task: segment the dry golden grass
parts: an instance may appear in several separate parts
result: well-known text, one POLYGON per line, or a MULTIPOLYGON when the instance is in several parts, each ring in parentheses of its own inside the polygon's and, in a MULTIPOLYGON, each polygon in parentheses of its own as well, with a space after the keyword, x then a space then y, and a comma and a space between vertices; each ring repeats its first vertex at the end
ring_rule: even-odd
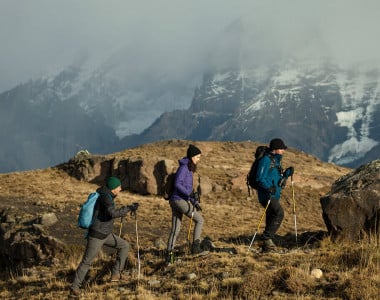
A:
MULTIPOLYGON (((201 176, 207 176, 216 186, 215 190, 201 199, 205 223, 203 236, 209 236, 217 247, 235 247, 237 255, 222 252, 196 258, 186 255, 181 255, 174 267, 162 269, 163 252, 154 247, 154 242, 159 238, 166 242, 170 227, 170 210, 166 201, 154 195, 144 196, 123 192, 116 200, 117 205, 140 202, 137 219, 141 265, 141 275, 137 271, 136 220, 130 217, 123 221, 122 233, 131 245, 127 271, 131 280, 127 283, 115 286, 107 283, 110 274, 107 268, 113 260, 112 251, 105 250, 94 263, 89 275, 92 282, 84 290, 82 299, 376 299, 380 288, 379 267, 379 240, 373 239, 356 244, 349 243, 335 244, 327 238, 319 240, 321 231, 327 231, 322 219, 319 198, 329 190, 332 182, 351 170, 323 162, 314 157, 293 149, 286 151, 283 161, 284 167, 295 166, 294 181, 298 238, 299 244, 295 244, 292 194, 290 182, 284 191, 282 200, 285 216, 277 241, 288 250, 285 254, 263 254, 247 251, 249 243, 257 228, 263 210, 259 205, 255 195, 248 196, 245 178, 251 164, 256 143, 248 142, 196 142, 203 154, 198 171, 201 176), (323 270, 323 278, 314 279, 310 273, 314 267, 323 270), (191 280, 186 277, 190 273, 194 273, 197 277, 191 280)), ((2 273, 0 284, 0 297, 4 299, 66 299, 72 275, 81 258, 85 244, 84 231, 75 226, 80 203, 98 186, 71 178, 65 173, 55 168, 41 170, 0 174, 1 207, 8 207, 30 217, 47 212, 55 212, 61 222, 48 228, 48 233, 67 243, 66 257, 59 257, 59 264, 51 267, 39 267, 22 271, 10 270, 2 273)), ((127 150, 108 156, 139 157, 158 156, 176 160, 184 155, 189 141, 165 141, 127 150)), ((178 247, 187 252, 187 233, 189 222, 185 217, 178 241, 178 247)), ((120 230, 120 220, 115 225, 115 233, 120 230)), ((255 242, 252 249, 257 250, 259 245, 255 242)))

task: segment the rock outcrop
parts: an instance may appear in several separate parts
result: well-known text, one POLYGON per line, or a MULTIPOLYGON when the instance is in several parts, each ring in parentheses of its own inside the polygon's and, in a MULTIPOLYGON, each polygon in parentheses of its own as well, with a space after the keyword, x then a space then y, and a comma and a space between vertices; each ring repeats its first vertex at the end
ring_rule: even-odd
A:
POLYGON ((331 191, 320 199, 323 212, 323 218, 329 232, 334 238, 342 237, 354 240, 367 235, 375 234, 379 235, 380 215, 380 160, 375 160, 368 164, 362 166, 337 180, 332 186, 331 191))
MULTIPOLYGON (((71 176, 77 178, 78 180, 85 181, 102 185, 108 176, 115 176, 119 177, 122 183, 122 188, 141 195, 164 195, 164 188, 167 176, 177 170, 178 163, 172 160, 162 157, 150 157, 146 158, 138 157, 108 157, 89 154, 91 153, 79 153, 66 163, 56 166, 66 172, 71 176)), ((198 176, 194 176, 194 187, 198 186, 200 181, 202 194, 208 194, 212 189, 212 183, 208 177, 202 175, 199 180, 198 176)))
POLYGON ((65 247, 62 242, 55 238, 46 234, 44 227, 55 223, 43 224, 42 220, 49 220, 56 219, 56 216, 50 213, 42 216, 39 218, 30 219, 22 217, 9 214, 7 210, 0 211, 0 266, 3 268, 20 268, 29 267, 42 264, 47 265, 52 265, 59 255, 64 253, 65 247))

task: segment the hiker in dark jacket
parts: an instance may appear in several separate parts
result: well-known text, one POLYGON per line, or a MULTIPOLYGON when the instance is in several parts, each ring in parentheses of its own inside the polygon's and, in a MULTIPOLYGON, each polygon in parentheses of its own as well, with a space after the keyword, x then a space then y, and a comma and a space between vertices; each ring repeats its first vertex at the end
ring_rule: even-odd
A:
POLYGON ((125 217, 130 212, 135 213, 138 208, 138 204, 128 205, 117 209, 114 202, 115 199, 121 190, 121 183, 119 179, 115 177, 109 177, 106 182, 106 185, 97 189, 97 191, 100 195, 94 207, 93 223, 90 227, 88 232, 86 249, 81 262, 78 267, 75 274, 74 280, 71 285, 71 295, 76 296, 80 296, 80 287, 93 261, 100 251, 104 244, 117 250, 117 255, 115 263, 112 269, 111 281, 116 282, 123 279, 121 273, 124 269, 129 249, 129 245, 127 241, 118 236, 113 233, 114 219, 116 218, 125 217))
POLYGON ((280 203, 281 192, 286 183, 287 178, 293 175, 294 169, 293 167, 289 167, 283 173, 281 163, 282 157, 287 147, 281 139, 276 138, 271 140, 269 146, 269 151, 259 162, 257 172, 257 180, 259 184, 259 187, 257 192, 260 204, 265 208, 270 200, 269 206, 266 211, 266 226, 262 235, 262 239, 264 244, 263 251, 273 251, 276 247, 273 241, 274 236, 281 224, 284 217, 284 211, 280 203))
POLYGON ((176 173, 174 189, 169 201, 172 212, 172 225, 167 247, 167 263, 171 263, 174 259, 173 250, 177 237, 180 231, 181 223, 183 215, 185 215, 194 221, 195 225, 193 234, 192 253, 197 254, 201 252, 200 243, 200 238, 204 221, 203 217, 199 212, 201 209, 197 195, 193 189, 193 173, 196 172, 196 166, 200 159, 201 155, 201 150, 194 145, 190 144, 187 150, 187 155, 179 161, 179 166, 176 173))

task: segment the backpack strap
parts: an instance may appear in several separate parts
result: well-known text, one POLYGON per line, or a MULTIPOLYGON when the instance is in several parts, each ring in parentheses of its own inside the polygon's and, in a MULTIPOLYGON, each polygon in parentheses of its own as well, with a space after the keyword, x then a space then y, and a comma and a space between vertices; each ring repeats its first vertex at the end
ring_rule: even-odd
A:
POLYGON ((97 203, 100 197, 100 196, 107 195, 109 197, 113 204, 114 204, 114 201, 112 195, 108 194, 110 193, 106 193, 102 192, 104 193, 99 193, 99 196, 97 200, 96 201, 94 208, 93 220, 95 220, 97 218, 98 214, 98 212, 99 210, 95 210, 96 206, 97 203), (96 211, 96 213, 94 212, 96 211))

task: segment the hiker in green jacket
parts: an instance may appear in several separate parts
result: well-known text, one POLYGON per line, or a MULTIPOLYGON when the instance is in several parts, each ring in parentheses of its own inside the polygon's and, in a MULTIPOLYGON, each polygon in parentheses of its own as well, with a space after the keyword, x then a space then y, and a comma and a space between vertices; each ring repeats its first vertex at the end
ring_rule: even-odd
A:
POLYGON ((124 269, 129 249, 129 245, 127 241, 116 235, 112 232, 115 218, 125 217, 129 212, 134 213, 138 210, 138 203, 134 203, 133 205, 124 206, 118 209, 116 208, 114 200, 121 191, 121 183, 119 179, 115 177, 109 177, 106 182, 106 185, 97 189, 97 191, 100 195, 95 204, 93 222, 88 231, 86 250, 80 263, 76 271, 75 276, 70 288, 70 295, 75 297, 80 295, 80 288, 89 269, 92 263, 104 245, 117 249, 117 255, 115 263, 112 269, 111 281, 116 282, 124 278, 122 276, 122 272, 124 269))

